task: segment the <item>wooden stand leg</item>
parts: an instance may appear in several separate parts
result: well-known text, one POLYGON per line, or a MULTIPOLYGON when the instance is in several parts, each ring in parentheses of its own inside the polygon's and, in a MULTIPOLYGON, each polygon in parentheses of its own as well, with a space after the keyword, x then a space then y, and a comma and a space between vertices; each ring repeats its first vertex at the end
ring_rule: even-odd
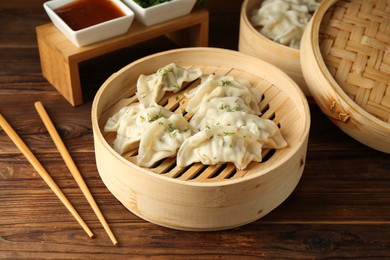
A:
POLYGON ((38 39, 38 44, 41 62, 42 73, 47 80, 57 89, 72 106, 76 106, 82 104, 82 94, 80 82, 78 63, 69 61, 68 57, 64 57, 62 53, 59 50, 48 45, 47 42, 39 38, 38 39))

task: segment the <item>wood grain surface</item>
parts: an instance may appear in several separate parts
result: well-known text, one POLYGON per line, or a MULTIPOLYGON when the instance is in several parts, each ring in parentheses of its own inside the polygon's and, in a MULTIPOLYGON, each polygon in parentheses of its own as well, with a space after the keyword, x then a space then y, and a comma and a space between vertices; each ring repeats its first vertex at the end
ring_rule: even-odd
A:
MULTIPOLYGON (((43 1, 14 0, 0 2, 0 111, 37 157, 97 237, 91 240, 2 130, 0 130, 0 259, 138 259, 147 258, 170 259, 248 259, 268 258, 277 259, 387 259, 390 255, 390 156, 366 147, 345 134, 334 125, 321 112, 315 103, 310 99, 312 120, 306 164, 302 179, 293 193, 284 203, 262 219, 247 225, 230 230, 214 232, 184 232, 161 227, 147 222, 133 215, 113 197, 100 178, 96 168, 90 116, 92 99, 98 88, 108 76, 133 60, 148 54, 176 47, 165 38, 159 38, 103 56, 80 65, 85 104, 74 108, 42 77, 34 27, 50 22, 42 7, 43 1), (39 101, 43 103, 101 210, 118 240, 119 246, 113 245, 67 168, 34 108, 34 102, 39 101)), ((237 49, 240 5, 242 1, 209 1, 207 7, 210 11, 210 46, 237 49)))

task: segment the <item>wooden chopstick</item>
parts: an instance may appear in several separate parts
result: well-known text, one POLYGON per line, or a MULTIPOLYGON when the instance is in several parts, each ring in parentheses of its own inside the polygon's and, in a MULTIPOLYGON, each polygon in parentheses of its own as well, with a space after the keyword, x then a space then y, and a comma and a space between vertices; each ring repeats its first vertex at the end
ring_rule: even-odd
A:
POLYGON ((111 230, 98 206, 95 201, 83 178, 68 151, 50 118, 45 109, 42 103, 39 101, 34 104, 37 111, 48 131, 56 146, 67 166, 80 188, 93 210, 107 233, 111 240, 114 245, 119 244, 115 237, 111 230))
POLYGON ((0 125, 1 127, 14 143, 39 174, 57 196, 70 212, 85 231, 91 239, 94 235, 69 201, 45 169, 31 151, 18 135, 13 129, 2 115, 0 112, 0 125))

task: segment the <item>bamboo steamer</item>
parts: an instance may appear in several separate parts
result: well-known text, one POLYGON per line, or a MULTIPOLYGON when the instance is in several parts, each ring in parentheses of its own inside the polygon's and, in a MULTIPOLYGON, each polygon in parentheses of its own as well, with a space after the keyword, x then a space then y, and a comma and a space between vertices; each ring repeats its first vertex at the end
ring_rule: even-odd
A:
MULTIPOLYGON (((271 65, 253 57, 235 51, 212 48, 184 48, 155 54, 143 58, 128 65, 107 79, 97 93, 92 105, 92 121, 97 167, 102 180, 115 197, 134 214, 152 223, 180 230, 197 230, 202 231, 227 229, 243 225, 261 218, 282 203, 292 192, 300 180, 305 164, 310 122, 310 115, 307 102, 304 95, 294 81, 281 71, 271 65), (252 162, 244 171, 239 171, 231 164, 208 166, 197 163, 185 168, 175 166, 176 158, 167 158, 151 169, 138 167, 135 162, 136 150, 121 157, 111 146, 116 136, 104 133, 102 129, 108 118, 121 108, 135 101, 136 81, 140 74, 149 74, 171 62, 188 68, 193 66, 200 67, 204 74, 231 75, 237 78, 246 78, 263 96, 259 104, 263 118, 268 118, 277 123, 284 137, 288 143, 288 147, 278 150, 263 150, 263 162, 259 163, 252 162)), ((160 103, 173 111, 179 109, 185 100, 183 93, 168 93, 160 103)), ((187 86, 187 90, 200 83, 196 82, 187 86)))
POLYGON ((301 44, 301 61, 304 77, 316 102, 324 113, 341 129, 349 135, 364 144, 375 149, 390 154, 390 2, 385 0, 368 1, 358 0, 344 1, 324 0, 314 15, 304 34, 301 44))
POLYGON ((270 63, 281 69, 291 77, 300 87, 307 96, 311 95, 302 74, 300 59, 300 51, 298 50, 275 42, 262 35, 251 23, 248 17, 251 11, 261 6, 262 0, 245 0, 242 5, 240 18, 239 44, 238 48, 240 52, 253 56, 270 63))

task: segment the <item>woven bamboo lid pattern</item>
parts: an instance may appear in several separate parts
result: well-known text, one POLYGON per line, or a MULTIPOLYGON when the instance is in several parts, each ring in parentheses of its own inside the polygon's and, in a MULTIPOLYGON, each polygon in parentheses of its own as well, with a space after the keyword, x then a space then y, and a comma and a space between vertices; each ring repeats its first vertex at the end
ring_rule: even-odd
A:
POLYGON ((340 129, 358 141, 374 149, 390 154, 390 0, 323 0, 306 28, 301 42, 300 57, 303 75, 313 97, 320 108, 340 129))
POLYGON ((366 1, 368 0, 356 0, 352 1, 339 1, 329 8, 323 18, 320 28, 320 33, 319 37, 322 56, 327 67, 332 76, 349 97, 366 111, 383 121, 390 122, 390 1, 386 0, 366 1))

